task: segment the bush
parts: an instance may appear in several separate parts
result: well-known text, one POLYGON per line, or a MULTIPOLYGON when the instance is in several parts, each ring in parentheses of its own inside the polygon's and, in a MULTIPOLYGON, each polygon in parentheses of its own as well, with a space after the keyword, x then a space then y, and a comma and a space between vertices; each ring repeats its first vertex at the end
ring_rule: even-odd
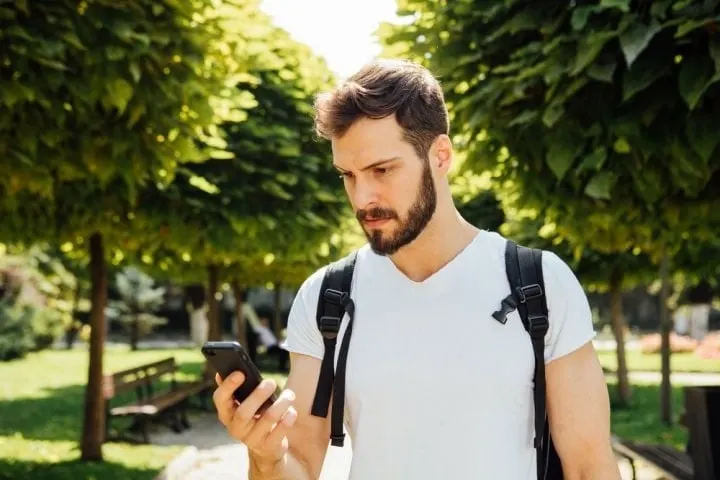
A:
POLYGON ((38 351, 51 347, 56 340, 62 335, 65 329, 64 326, 63 314, 55 309, 45 307, 36 309, 32 318, 33 339, 34 343, 33 350, 38 351))
POLYGON ((31 306, 16 307, 5 302, 0 302, 0 361, 7 361, 23 357, 29 351, 33 348, 35 343, 33 336, 32 319, 34 312, 31 306))
POLYGON ((35 307, 28 305, 13 305, 3 301, 0 305, 0 361, 7 361, 24 357, 28 351, 37 351, 50 347, 62 333, 63 329, 62 315, 53 309, 42 307, 35 307))
MULTIPOLYGON (((691 352, 695 351, 698 344, 697 340, 687 336, 681 336, 671 331, 670 338, 670 348, 672 353, 691 352)), ((640 344, 641 351, 644 353, 659 353, 661 349, 661 335, 657 333, 655 334, 646 335, 641 338, 640 344)))
POLYGON ((714 332, 706 335, 695 351, 696 355, 701 358, 710 359, 720 359, 720 332, 714 332))

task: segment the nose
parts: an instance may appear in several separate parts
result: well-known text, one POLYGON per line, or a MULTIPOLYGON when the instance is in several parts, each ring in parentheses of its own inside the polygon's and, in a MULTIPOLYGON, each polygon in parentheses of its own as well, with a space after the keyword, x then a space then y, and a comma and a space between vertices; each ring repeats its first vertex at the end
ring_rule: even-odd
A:
POLYGON ((374 205, 377 205, 379 197, 375 183, 365 179, 357 178, 354 183, 351 190, 351 200, 356 210, 361 210, 366 209, 374 205))

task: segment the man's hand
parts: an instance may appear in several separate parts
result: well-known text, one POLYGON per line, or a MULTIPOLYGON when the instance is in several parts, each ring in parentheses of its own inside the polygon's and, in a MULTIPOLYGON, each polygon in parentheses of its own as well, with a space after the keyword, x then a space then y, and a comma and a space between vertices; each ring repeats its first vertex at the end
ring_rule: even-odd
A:
POLYGON ((233 392, 246 380, 242 372, 235 372, 223 381, 217 373, 215 378, 218 386, 213 395, 213 401, 220 421, 227 429, 231 437, 245 444, 255 460, 271 468, 284 461, 288 448, 287 434, 297 419, 297 412, 292 405, 295 400, 295 393, 290 390, 284 390, 274 404, 259 415, 258 410, 277 388, 274 380, 266 379, 240 404, 233 398, 233 392))

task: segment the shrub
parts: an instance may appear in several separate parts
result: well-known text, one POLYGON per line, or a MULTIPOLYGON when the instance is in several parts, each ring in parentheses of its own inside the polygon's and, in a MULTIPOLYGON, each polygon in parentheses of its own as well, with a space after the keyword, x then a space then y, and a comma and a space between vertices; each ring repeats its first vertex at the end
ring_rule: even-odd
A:
POLYGON ((29 306, 18 307, 5 302, 0 302, 0 361, 7 361, 21 358, 29 351, 33 349, 34 343, 32 323, 33 309, 29 306))
POLYGON ((698 346, 695 352, 698 357, 708 359, 720 359, 720 332, 716 332, 707 334, 698 346))
MULTIPOLYGON (((697 340, 687 336, 681 336, 671 331, 670 338, 670 348, 672 353, 693 352, 696 348, 698 344, 697 340)), ((658 333, 642 336, 640 343, 640 348, 643 353, 659 353, 661 349, 661 335, 658 333)))

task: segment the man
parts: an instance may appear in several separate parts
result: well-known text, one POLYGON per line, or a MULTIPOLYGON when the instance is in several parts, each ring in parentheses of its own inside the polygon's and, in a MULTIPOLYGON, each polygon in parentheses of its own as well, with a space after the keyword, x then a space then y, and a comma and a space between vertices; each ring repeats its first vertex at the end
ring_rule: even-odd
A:
MULTIPOLYGON (((356 310, 346 376, 345 424, 353 443, 352 480, 414 479, 489 479, 528 480, 536 478, 532 397, 533 351, 519 318, 512 315, 505 326, 490 317, 508 291, 504 261, 505 240, 497 234, 476 229, 461 217, 453 204, 448 178, 453 159, 446 108, 439 83, 422 67, 402 61, 373 61, 333 91, 317 99, 316 131, 332 143, 333 162, 344 182, 348 197, 370 243, 358 252, 352 293, 356 310)), ((251 479, 318 479, 328 446, 330 419, 310 415, 323 355, 323 341, 315 316, 324 268, 307 279, 292 305, 285 347, 291 352, 291 368, 286 389, 270 409, 256 417, 257 409, 276 387, 269 380, 237 407, 230 394, 242 381, 242 374, 220 383, 214 398, 219 417, 232 436, 249 446, 251 479)), ((588 301, 574 274, 556 255, 545 252, 543 267, 551 321, 545 344, 548 411, 553 436, 567 479, 613 480, 621 478, 610 446, 608 390, 591 341, 594 335, 588 301)))

